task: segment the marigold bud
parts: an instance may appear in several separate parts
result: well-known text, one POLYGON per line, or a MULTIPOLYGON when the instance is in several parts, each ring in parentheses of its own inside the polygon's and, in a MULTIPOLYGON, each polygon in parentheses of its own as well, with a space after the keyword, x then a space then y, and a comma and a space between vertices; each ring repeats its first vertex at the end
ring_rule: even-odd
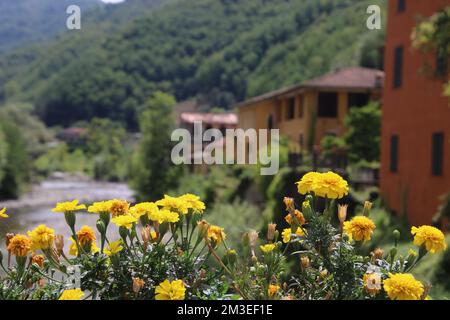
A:
POLYGON ((322 280, 325 279, 328 275, 328 270, 326 269, 322 269, 324 270, 320 271, 320 277, 322 280))
POLYGON ((384 251, 380 248, 377 248, 371 253, 374 259, 377 260, 382 259, 383 255, 384 255, 384 251))
POLYGON ((347 213, 348 205, 338 205, 338 218, 342 226, 345 221, 347 216, 347 213))
POLYGON ((143 242, 144 251, 146 251, 147 250, 150 239, 150 226, 146 225, 141 231, 141 235, 143 242))
POLYGON ((301 263, 302 267, 304 270, 310 267, 310 260, 308 256, 302 256, 300 260, 301 260, 301 263))
POLYGON ((369 216, 370 212, 371 208, 372 210, 373 203, 369 202, 370 201, 365 201, 364 205, 363 214, 365 216, 369 216))
POLYGON ((143 287, 145 283, 144 280, 141 279, 136 277, 137 278, 133 278, 133 291, 136 295, 140 292, 143 287))
POLYGON ((206 220, 202 220, 197 223, 198 229, 198 235, 199 239, 202 238, 206 238, 210 225, 206 220))
POLYGON ((43 255, 33 255, 32 258, 32 262, 33 264, 37 264, 40 268, 43 268, 45 259, 43 255))
POLYGON ((267 237, 267 241, 269 242, 273 242, 275 237, 276 226, 278 226, 274 223, 270 223, 268 224, 267 237))
POLYGON ((59 254, 61 254, 63 253, 64 245, 64 239, 63 235, 56 235, 55 238, 55 242, 54 240, 55 246, 59 254))
POLYGON ((286 208, 287 211, 291 211, 295 210, 294 202, 294 198, 284 197, 283 201, 286 207, 286 208))

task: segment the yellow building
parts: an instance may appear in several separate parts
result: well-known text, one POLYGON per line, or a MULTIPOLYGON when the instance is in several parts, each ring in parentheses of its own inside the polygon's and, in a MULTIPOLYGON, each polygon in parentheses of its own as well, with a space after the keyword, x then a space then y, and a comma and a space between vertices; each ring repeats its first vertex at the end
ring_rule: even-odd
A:
POLYGON ((267 93, 250 99, 237 105, 239 122, 238 127, 244 129, 280 129, 280 135, 288 137, 292 147, 298 150, 303 150, 320 146, 320 142, 325 135, 341 136, 345 131, 344 120, 349 108, 363 106, 372 100, 380 100, 384 77, 384 72, 377 70, 358 67, 349 67, 305 82, 301 84, 267 93))

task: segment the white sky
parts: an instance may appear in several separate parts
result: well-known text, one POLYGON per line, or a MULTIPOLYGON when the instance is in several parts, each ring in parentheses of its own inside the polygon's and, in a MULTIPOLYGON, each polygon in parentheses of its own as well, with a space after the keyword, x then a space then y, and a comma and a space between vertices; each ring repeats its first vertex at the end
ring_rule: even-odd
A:
POLYGON ((118 3, 126 1, 124 0, 101 0, 102 2, 107 3, 118 3))

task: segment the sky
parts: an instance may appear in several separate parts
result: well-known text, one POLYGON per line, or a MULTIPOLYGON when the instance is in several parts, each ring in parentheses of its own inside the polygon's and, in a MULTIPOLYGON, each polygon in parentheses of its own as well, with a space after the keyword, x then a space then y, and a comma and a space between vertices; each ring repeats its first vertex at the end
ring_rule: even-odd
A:
POLYGON ((126 1, 124 0, 101 0, 102 2, 107 3, 118 3, 126 1))

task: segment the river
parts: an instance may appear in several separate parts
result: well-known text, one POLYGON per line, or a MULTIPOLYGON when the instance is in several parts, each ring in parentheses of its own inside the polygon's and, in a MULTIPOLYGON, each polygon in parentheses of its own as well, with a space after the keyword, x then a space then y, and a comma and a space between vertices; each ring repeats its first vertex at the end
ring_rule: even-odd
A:
MULTIPOLYGON (((3 252, 5 248, 4 237, 7 232, 18 233, 25 233, 41 224, 45 224, 51 228, 55 229, 55 233, 64 235, 67 244, 70 231, 65 222, 63 213, 53 213, 51 210, 56 202, 70 201, 77 198, 81 203, 88 204, 97 201, 112 199, 121 199, 133 201, 133 192, 126 184, 118 183, 109 183, 72 179, 70 180, 48 180, 32 187, 31 191, 27 193, 17 200, 0 202, 0 209, 6 206, 9 218, 0 220, 0 246, 3 252)), ((98 215, 86 213, 78 213, 76 227, 79 228, 83 225, 89 225, 95 229, 95 225, 98 215)))

